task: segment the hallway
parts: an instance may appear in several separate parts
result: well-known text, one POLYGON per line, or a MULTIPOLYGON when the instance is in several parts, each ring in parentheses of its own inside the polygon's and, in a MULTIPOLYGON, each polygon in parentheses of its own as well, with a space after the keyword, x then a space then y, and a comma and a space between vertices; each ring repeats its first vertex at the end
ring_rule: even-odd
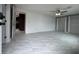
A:
POLYGON ((68 34, 66 33, 52 32, 43 32, 31 34, 27 34, 27 35, 23 33, 25 32, 17 32, 15 36, 16 36, 15 39, 10 42, 10 43, 3 47, 3 54, 7 54, 5 53, 12 54, 62 54, 67 53, 68 54, 73 53, 77 53, 75 54, 79 53, 79 42, 78 44, 79 40, 79 36, 75 35, 68 34))

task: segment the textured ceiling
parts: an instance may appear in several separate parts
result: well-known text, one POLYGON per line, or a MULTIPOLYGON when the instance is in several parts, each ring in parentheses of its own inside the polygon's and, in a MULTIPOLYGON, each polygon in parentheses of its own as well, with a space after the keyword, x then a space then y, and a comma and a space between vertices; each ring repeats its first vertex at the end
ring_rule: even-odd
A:
POLYGON ((48 12, 50 11, 54 11, 59 8, 62 9, 67 8, 69 6, 73 7, 69 9, 66 10, 69 12, 64 13, 64 15, 77 14, 79 13, 79 4, 19 4, 17 5, 16 6, 16 7, 21 9, 26 10, 37 12, 50 15, 53 16, 55 16, 55 12, 48 12))

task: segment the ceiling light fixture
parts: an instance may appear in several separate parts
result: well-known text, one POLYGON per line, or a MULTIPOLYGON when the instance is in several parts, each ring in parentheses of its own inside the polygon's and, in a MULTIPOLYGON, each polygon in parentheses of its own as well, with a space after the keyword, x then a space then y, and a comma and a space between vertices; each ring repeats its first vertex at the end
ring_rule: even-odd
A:
POLYGON ((62 14, 60 13, 56 13, 56 16, 60 16, 62 14))

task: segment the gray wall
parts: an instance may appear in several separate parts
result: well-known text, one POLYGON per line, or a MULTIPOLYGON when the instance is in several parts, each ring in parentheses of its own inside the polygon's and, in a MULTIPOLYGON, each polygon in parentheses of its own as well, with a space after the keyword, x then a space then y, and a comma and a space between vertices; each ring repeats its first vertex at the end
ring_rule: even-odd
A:
POLYGON ((58 26, 56 26, 58 31, 61 32, 67 32, 77 34, 79 34, 79 15, 72 15, 74 16, 65 16, 64 18, 62 17, 57 18, 58 22, 57 23, 58 26), (68 17, 68 19, 66 18, 68 17))
POLYGON ((73 33, 79 34, 79 15, 75 15, 77 16, 71 16, 70 19, 70 32, 73 33))
POLYGON ((6 8, 6 21, 7 19, 6 26, 6 32, 7 38, 6 39, 6 43, 10 42, 11 38, 10 40, 10 5, 7 5, 6 8))
MULTIPOLYGON (((6 41, 6 37, 5 39, 6 33, 6 24, 4 25, 2 25, 2 43, 5 43, 6 41)), ((4 16, 6 16, 6 7, 4 3, 2 6, 2 11, 4 16)), ((6 18, 3 18, 3 22, 5 22, 6 18)))
MULTIPOLYGON (((0 24, 0 54, 2 51, 2 26, 0 24)), ((2 5, 0 5, 0 12, 2 12, 2 5)))

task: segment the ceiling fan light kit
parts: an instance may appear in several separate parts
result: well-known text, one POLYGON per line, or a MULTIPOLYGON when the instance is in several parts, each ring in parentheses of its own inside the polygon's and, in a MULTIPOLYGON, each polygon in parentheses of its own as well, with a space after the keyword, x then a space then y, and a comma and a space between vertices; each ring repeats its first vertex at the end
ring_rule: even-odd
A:
POLYGON ((56 16, 60 16, 62 14, 60 13, 56 13, 56 16))

